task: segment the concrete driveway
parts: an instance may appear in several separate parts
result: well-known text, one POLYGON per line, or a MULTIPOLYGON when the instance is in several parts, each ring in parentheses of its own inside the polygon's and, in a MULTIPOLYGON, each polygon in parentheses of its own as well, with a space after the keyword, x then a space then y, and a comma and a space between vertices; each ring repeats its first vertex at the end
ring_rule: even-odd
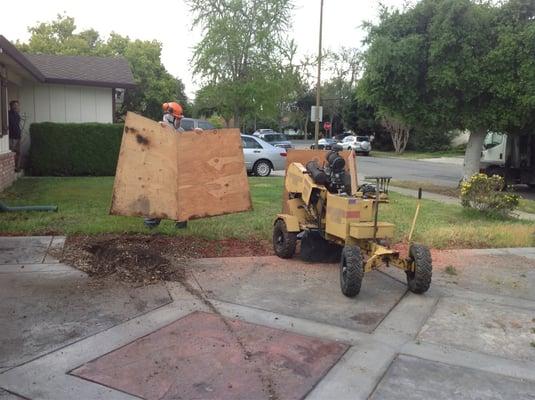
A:
POLYGON ((296 260, 282 260, 275 257, 251 257, 192 260, 187 267, 186 281, 136 288, 115 284, 100 285, 68 266, 59 264, 50 254, 53 247, 61 247, 62 238, 0 238, 0 293, 2 337, 0 344, 0 400, 11 399, 349 399, 535 399, 535 249, 506 249, 435 252, 433 286, 424 296, 406 292, 404 275, 391 268, 366 274, 360 295, 352 300, 340 294, 336 264, 309 264, 296 260))

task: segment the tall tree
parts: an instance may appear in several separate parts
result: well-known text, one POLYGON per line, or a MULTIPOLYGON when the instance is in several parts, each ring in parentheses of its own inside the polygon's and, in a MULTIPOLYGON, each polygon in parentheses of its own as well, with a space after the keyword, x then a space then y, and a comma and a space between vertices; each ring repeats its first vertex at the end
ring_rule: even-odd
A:
POLYGON ((76 33, 76 26, 74 18, 62 15, 58 15, 56 20, 49 22, 42 22, 33 27, 27 29, 32 35, 27 43, 16 42, 19 49, 26 53, 96 56, 124 56, 130 64, 137 87, 126 91, 125 100, 117 114, 124 115, 128 110, 138 112, 150 118, 157 119, 161 118, 161 104, 165 102, 179 100, 189 113, 189 106, 182 81, 168 73, 161 61, 161 43, 155 40, 151 41, 132 40, 128 37, 122 36, 113 32, 106 41, 102 39, 97 31, 90 29, 76 33))
POLYGON ((514 0, 496 5, 489 2, 479 2, 468 0, 424 0, 403 11, 382 8, 378 25, 368 25, 366 68, 359 90, 361 97, 376 107, 381 114, 393 116, 407 127, 442 129, 466 129, 471 132, 465 156, 463 176, 467 178, 479 170, 480 153, 487 130, 507 130, 522 129, 531 118, 535 110, 532 90, 535 80, 533 76, 533 42, 531 34, 534 25, 532 1, 514 0), (503 14, 511 9, 523 9, 515 23, 503 14), (514 53, 513 62, 507 57, 501 58, 505 53, 514 53), (521 47, 514 49, 519 42, 524 43, 521 47), (520 76, 525 79, 518 82, 520 76))
POLYGON ((288 71, 281 67, 285 56, 292 46, 286 35, 293 5, 292 0, 187 0, 194 17, 194 25, 202 30, 203 39, 195 46, 193 60, 194 73, 202 78, 205 84, 215 88, 224 89, 224 108, 231 109, 235 127, 240 127, 242 116, 256 112, 252 107, 259 109, 259 100, 263 101, 262 108, 267 112, 271 111, 276 113, 279 105, 277 99, 280 94, 280 78, 288 71))

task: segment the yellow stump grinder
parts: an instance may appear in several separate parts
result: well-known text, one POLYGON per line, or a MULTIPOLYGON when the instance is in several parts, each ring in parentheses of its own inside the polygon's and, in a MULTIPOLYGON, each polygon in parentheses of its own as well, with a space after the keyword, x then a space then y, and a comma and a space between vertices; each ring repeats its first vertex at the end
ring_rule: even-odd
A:
MULTIPOLYGON (((346 172, 346 161, 336 149, 327 154, 325 164, 321 165, 317 160, 310 161, 305 165, 295 162, 288 166, 285 181, 286 197, 286 213, 277 215, 274 223, 273 236, 273 244, 275 252, 280 258, 290 258, 294 256, 298 239, 301 240, 301 258, 311 260, 317 259, 316 255, 320 254, 331 260, 340 257, 340 281, 342 293, 350 298, 359 294, 364 273, 383 265, 396 267, 405 271, 409 290, 415 293, 424 293, 429 289, 432 273, 432 263, 430 251, 426 246, 418 244, 410 244, 408 258, 402 258, 398 252, 389 248, 385 244, 394 234, 394 224, 378 221, 379 204, 388 202, 389 177, 365 177, 375 181, 375 185, 365 184, 357 188, 356 169, 354 165, 346 172)), ((348 159, 348 163, 355 163, 356 159, 352 153, 348 159)), ((412 233, 416 219, 416 214, 413 222, 412 233)))

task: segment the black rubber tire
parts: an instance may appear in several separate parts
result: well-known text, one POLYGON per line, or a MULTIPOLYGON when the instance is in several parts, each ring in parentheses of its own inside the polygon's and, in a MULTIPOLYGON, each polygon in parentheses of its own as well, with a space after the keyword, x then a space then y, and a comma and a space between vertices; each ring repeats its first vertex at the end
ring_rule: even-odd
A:
POLYGON ((359 294, 364 274, 363 262, 359 246, 347 245, 343 247, 340 263, 340 280, 341 290, 344 295, 348 297, 354 297, 359 294))
POLYGON ((366 152, 365 151, 364 156, 370 156, 370 152, 366 152))
POLYGON ((432 276, 432 263, 431 254, 427 246, 418 244, 412 244, 409 250, 409 255, 415 264, 415 271, 406 271, 408 288, 412 292, 418 294, 425 293, 430 287, 432 276))
POLYGON ((273 234, 273 247, 276 255, 280 257, 285 259, 292 258, 295 254, 297 239, 297 232, 288 232, 287 227, 283 219, 279 219, 274 223, 273 234))
POLYGON ((255 175, 258 176, 263 177, 267 177, 271 174, 272 166, 270 162, 266 160, 258 160, 254 165, 253 170, 255 175), (267 167, 267 172, 263 172, 266 171, 264 167, 267 167))
POLYGON ((350 147, 348 147, 347 150, 350 151, 353 149, 350 147))

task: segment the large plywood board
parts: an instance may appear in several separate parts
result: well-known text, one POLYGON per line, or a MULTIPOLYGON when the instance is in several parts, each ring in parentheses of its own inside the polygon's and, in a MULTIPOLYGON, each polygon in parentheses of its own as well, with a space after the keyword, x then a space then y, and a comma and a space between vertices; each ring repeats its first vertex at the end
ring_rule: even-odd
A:
MULTIPOLYGON (((290 164, 294 162, 301 163, 304 167, 309 161, 316 160, 322 167, 326 162, 326 157, 330 150, 290 150, 287 152, 286 169, 287 170, 290 164)), ((284 187, 282 210, 283 213, 287 213, 289 210, 287 203, 288 197, 288 193, 284 187)), ((345 150, 338 153, 346 160, 347 160, 349 155, 350 151, 345 150)), ((346 170, 348 170, 348 165, 347 161, 346 162, 346 170)))
POLYGON ((185 220, 250 210, 252 208, 239 130, 233 129, 178 133, 168 127, 133 113, 127 113, 114 186, 111 210, 111 214, 179 220, 185 220))
POLYGON ((184 220, 244 211, 251 209, 251 201, 242 147, 240 132, 236 129, 228 129, 197 132, 187 132, 178 135, 178 203, 179 219, 184 220))

